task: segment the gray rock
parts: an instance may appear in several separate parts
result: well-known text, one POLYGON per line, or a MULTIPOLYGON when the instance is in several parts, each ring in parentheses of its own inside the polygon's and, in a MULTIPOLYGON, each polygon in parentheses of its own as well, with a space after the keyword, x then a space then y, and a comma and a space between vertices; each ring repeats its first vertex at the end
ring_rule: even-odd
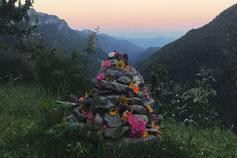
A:
POLYGON ((103 133, 106 138, 114 138, 112 139, 120 138, 123 134, 129 130, 129 127, 127 126, 119 126, 121 127, 112 128, 108 128, 104 129, 103 133))
POLYGON ((121 92, 120 93, 128 91, 130 88, 126 85, 120 84, 116 82, 110 81, 112 82, 109 82, 105 80, 101 80, 100 83, 103 87, 103 88, 117 92, 121 92))
POLYGON ((135 144, 133 145, 140 143, 145 143, 143 142, 150 143, 154 143, 159 141, 159 140, 156 136, 152 135, 149 135, 145 138, 140 138, 142 137, 137 138, 123 137, 120 139, 116 141, 117 140, 106 140, 105 143, 106 147, 112 150, 112 152, 115 147, 119 147, 124 146, 131 145, 135 144))
POLYGON ((116 78, 118 73, 122 76, 126 76, 130 78, 131 80, 133 78, 133 74, 129 71, 126 69, 118 70, 114 69, 116 70, 110 69, 106 69, 106 73, 105 71, 106 75, 110 75, 114 77, 115 78, 116 78))
POLYGON ((98 113, 95 115, 94 122, 94 131, 98 131, 102 129, 103 127, 103 119, 98 113))
POLYGON ((133 66, 130 66, 130 73, 131 71, 133 75, 136 75, 137 71, 133 66))
POLYGON ((133 98, 129 98, 128 103, 130 105, 143 105, 143 103, 140 98, 135 97, 133 98))
POLYGON ((129 98, 133 98, 137 96, 136 95, 131 89, 129 92, 128 90, 128 96, 129 98))
POLYGON ((71 120, 78 122, 83 121, 81 122, 85 122, 87 120, 87 116, 81 113, 78 107, 77 107, 67 119, 68 120, 72 121, 71 120))
POLYGON ((119 94, 107 94, 109 95, 100 94, 96 93, 94 96, 93 101, 93 105, 96 109, 97 108, 109 109, 114 106, 118 103, 118 100, 120 96, 119 94))
POLYGON ((117 61, 119 60, 117 59, 109 59, 110 62, 112 66, 115 66, 117 61))
POLYGON ((105 113, 105 117, 104 118, 107 123, 108 126, 111 127, 118 127, 122 125, 121 117, 118 115, 120 114, 118 114, 114 116, 111 115, 107 113, 105 113))
POLYGON ((118 82, 123 84, 130 85, 131 81, 132 80, 128 77, 124 76, 121 77, 117 79, 118 82))
POLYGON ((148 117, 146 115, 142 115, 134 114, 133 116, 134 118, 138 118, 139 120, 143 119, 147 125, 148 121, 148 117))
POLYGON ((133 110, 133 113, 137 113, 142 115, 146 114, 147 110, 141 105, 129 105, 128 108, 129 110, 133 110))
POLYGON ((155 126, 151 128, 146 128, 146 130, 148 133, 155 134, 159 131, 157 127, 155 126))

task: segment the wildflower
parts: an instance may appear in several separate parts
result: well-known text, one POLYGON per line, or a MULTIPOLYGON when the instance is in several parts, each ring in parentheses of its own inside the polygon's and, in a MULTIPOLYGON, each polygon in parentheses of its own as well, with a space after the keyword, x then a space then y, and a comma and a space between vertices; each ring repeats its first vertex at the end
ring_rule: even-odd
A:
POLYGON ((153 100, 152 98, 152 102, 155 102, 154 98, 153 100))
POLYGON ((130 70, 130 66, 128 65, 126 65, 125 68, 129 71, 130 70))
POLYGON ((144 131, 141 136, 142 138, 146 138, 148 134, 148 132, 146 131, 144 131))
POLYGON ((128 121, 128 118, 131 114, 132 116, 132 110, 130 113, 127 109, 126 111, 124 111, 121 119, 125 125, 128 121))
POLYGON ((113 58, 115 56, 115 52, 110 52, 108 55, 109 58, 113 58))
POLYGON ((67 118, 65 115, 62 119, 61 125, 62 123, 63 125, 66 120, 67 118))
POLYGON ((82 110, 81 108, 81 113, 85 115, 88 114, 88 110, 84 108, 82 110))
POLYGON ((110 67, 111 65, 110 60, 109 62, 108 60, 104 62, 103 67, 104 68, 106 69, 110 67))
POLYGON ((131 137, 135 137, 133 136, 138 137, 139 137, 144 133, 146 124, 143 119, 139 120, 138 118, 134 118, 131 114, 128 118, 129 126, 130 130, 129 131, 129 136, 131 137))
POLYGON ((110 75, 106 76, 106 81, 107 81, 111 82, 113 79, 114 78, 110 75))
POLYGON ((155 122, 153 121, 151 121, 151 126, 154 127, 155 126, 155 122))
POLYGON ((89 99, 88 94, 89 93, 85 93, 84 99, 87 100, 89 99))
POLYGON ((100 130, 96 132, 99 134, 100 136, 103 132, 103 129, 100 130))
POLYGON ((94 122, 94 117, 91 111, 89 113, 88 111, 87 118, 91 123, 94 122))
POLYGON ((121 61, 117 61, 116 64, 116 69, 119 70, 123 69, 125 65, 124 61, 120 60, 121 61))
POLYGON ((113 52, 115 52, 114 56, 116 57, 120 56, 120 53, 116 51, 113 52))
POLYGON ((138 94, 138 90, 139 91, 137 86, 135 85, 133 85, 132 89, 134 93, 138 94))
POLYGON ((103 129, 106 129, 107 127, 107 125, 105 125, 104 124, 103 129))
POLYGON ((132 90, 133 86, 132 81, 129 86, 132 90))
POLYGON ((127 98, 123 95, 121 96, 120 96, 119 100, 119 104, 122 105, 127 106, 128 104, 128 98, 127 98))
POLYGON ((156 135, 158 138, 161 138, 160 131, 158 131, 156 135))
POLYGON ((137 71, 136 70, 136 75, 137 75, 141 74, 137 71))
POLYGON ((136 75, 137 76, 133 76, 133 85, 136 85, 138 87, 140 84, 141 83, 141 79, 136 75))
POLYGON ((119 73, 117 73, 117 78, 120 78, 121 76, 121 74, 119 73))
POLYGON ((102 59, 101 63, 101 67, 102 69, 104 65, 104 61, 102 59))
POLYGON ((83 102, 85 100, 84 97, 80 97, 79 102, 83 102))
POLYGON ((97 84, 100 80, 104 79, 104 73, 100 73, 100 74, 96 76, 96 82, 97 84))
POLYGON ((113 116, 117 114, 118 112, 118 111, 117 107, 112 107, 111 109, 110 107, 109 114, 113 116))
POLYGON ((151 113, 152 111, 151 107, 148 105, 144 106, 146 107, 147 111, 151 113))
POLYGON ((160 130, 160 126, 159 125, 155 126, 158 127, 156 128, 160 130))

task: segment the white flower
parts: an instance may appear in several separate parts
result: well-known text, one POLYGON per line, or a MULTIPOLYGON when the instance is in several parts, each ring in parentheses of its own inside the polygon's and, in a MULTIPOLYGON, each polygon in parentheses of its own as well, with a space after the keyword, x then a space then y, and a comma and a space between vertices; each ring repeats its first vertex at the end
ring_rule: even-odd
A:
POLYGON ((108 55, 109 58, 113 58, 115 56, 115 52, 110 52, 108 55))
POLYGON ((138 88, 141 82, 140 80, 142 79, 138 78, 140 77, 136 75, 134 76, 133 77, 133 85, 136 85, 138 88))

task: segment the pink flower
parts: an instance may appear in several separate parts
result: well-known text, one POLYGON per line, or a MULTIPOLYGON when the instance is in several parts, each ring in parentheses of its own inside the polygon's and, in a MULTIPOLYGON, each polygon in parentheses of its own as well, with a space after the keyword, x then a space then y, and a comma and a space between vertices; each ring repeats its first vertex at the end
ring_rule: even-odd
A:
POLYGON ((115 55, 113 56, 117 57, 120 56, 120 53, 116 51, 115 50, 115 55))
POLYGON ((104 73, 100 73, 100 74, 96 76, 96 83, 97 83, 101 80, 105 78, 104 73))
POLYGON ((147 101, 148 100, 150 99, 150 98, 148 94, 148 90, 146 89, 145 88, 143 92, 147 101))
POLYGON ((104 124, 103 129, 106 129, 107 127, 107 125, 105 125, 104 124))
POLYGON ((143 133, 145 130, 146 123, 145 123, 143 119, 139 120, 138 118, 134 118, 131 114, 128 119, 129 126, 130 130, 129 133, 129 137, 140 137, 143 133))
POLYGON ((87 117, 87 118, 90 122, 94 122, 94 117, 92 113, 93 112, 88 112, 87 117))
POLYGON ((103 67, 104 68, 106 69, 110 67, 111 65, 110 60, 109 62, 108 60, 104 62, 103 67))

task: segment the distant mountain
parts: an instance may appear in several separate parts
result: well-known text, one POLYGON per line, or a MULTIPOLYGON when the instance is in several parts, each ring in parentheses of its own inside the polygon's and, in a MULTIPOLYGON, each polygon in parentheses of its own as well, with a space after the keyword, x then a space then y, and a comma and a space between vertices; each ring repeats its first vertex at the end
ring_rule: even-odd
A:
POLYGON ((217 88, 218 103, 223 106, 223 112, 222 114, 226 124, 230 124, 232 123, 237 126, 237 56, 237 4, 236 4, 224 11, 219 15, 212 21, 206 25, 198 29, 194 29, 190 31, 185 35, 181 38, 163 47, 157 52, 151 56, 142 64, 140 64, 139 69, 144 73, 148 75, 151 71, 153 65, 157 63, 164 63, 166 66, 169 73, 169 78, 173 80, 177 80, 181 82, 188 82, 194 79, 195 75, 199 70, 199 66, 203 66, 214 70, 214 76, 217 80, 216 88, 217 88))
MULTIPOLYGON (((102 33, 97 35, 98 40, 98 44, 104 51, 108 53, 115 50, 123 54, 126 53, 128 54, 130 60, 136 56, 142 52, 145 49, 141 47, 133 44, 133 43, 130 42, 125 40, 120 40, 108 35, 102 33)), ((80 32, 87 34, 88 34, 88 30, 83 30, 80 32)))
POLYGON ((160 48, 161 47, 151 47, 147 49, 142 52, 137 56, 131 59, 130 63, 128 64, 134 65, 138 65, 143 62, 147 59, 153 54, 157 52, 160 48))
MULTIPOLYGON (((76 47, 80 49, 82 51, 84 51, 87 45, 87 36, 84 32, 79 32, 70 28, 67 23, 63 20, 54 15, 49 15, 44 13, 36 12, 35 10, 31 9, 30 8, 29 14, 32 20, 36 15, 39 21, 36 30, 38 32, 42 35, 46 42, 49 46, 56 46, 63 49, 67 52, 69 53, 76 47)), ((104 59, 103 60, 107 58, 107 55, 104 50, 100 47, 98 46, 95 51, 96 51, 96 54, 90 57, 91 61, 89 67, 90 65, 91 70, 96 71, 98 71, 100 67, 100 63, 102 59, 104 59)), ((31 23, 35 23, 35 21, 31 21, 31 23)))
POLYGON ((178 38, 170 37, 160 37, 162 36, 154 38, 146 39, 135 38, 119 37, 115 37, 118 39, 123 39, 128 41, 145 49, 149 48, 150 47, 162 47, 167 44, 177 39, 178 38))

